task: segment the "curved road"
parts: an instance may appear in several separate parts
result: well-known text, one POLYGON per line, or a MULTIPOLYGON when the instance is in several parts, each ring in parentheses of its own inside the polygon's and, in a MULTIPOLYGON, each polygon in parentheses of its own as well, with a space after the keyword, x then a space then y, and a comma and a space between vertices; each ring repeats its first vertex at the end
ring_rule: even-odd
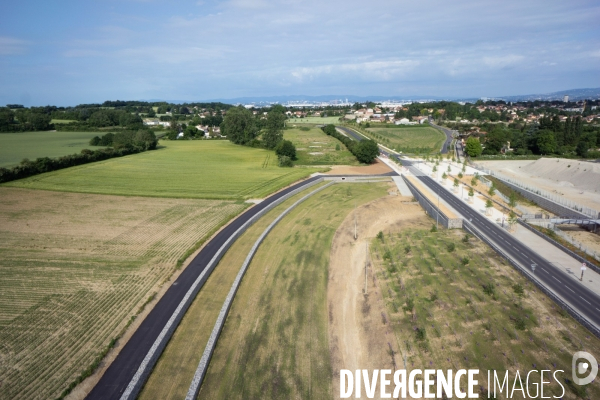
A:
POLYGON ((429 122, 430 125, 435 128, 440 130, 445 133, 446 137, 446 140, 443 145, 441 150, 441 154, 447 154, 450 149, 450 145, 453 139, 452 132, 450 129, 443 127, 437 125, 431 122, 429 122))
POLYGON ((241 214, 209 241, 199 253, 184 270, 178 278, 162 297, 144 320, 90 393, 86 398, 91 400, 110 399, 118 399, 129 384, 147 353, 193 283, 206 267, 215 254, 234 232, 253 216, 273 202, 292 191, 321 177, 313 177, 293 185, 273 195, 241 214))
MULTIPOLYGON (((412 167, 411 169, 420 180, 465 217, 469 219, 474 226, 494 242, 513 259, 526 268, 535 263, 537 266, 534 273, 536 278, 547 289, 558 295, 580 314, 596 327, 600 327, 600 297, 586 287, 556 271, 554 266, 548 261, 537 253, 533 251, 511 235, 479 213, 445 189, 430 177, 421 175, 412 167)), ((412 166, 411 162, 403 159, 402 164, 408 167, 412 166)))

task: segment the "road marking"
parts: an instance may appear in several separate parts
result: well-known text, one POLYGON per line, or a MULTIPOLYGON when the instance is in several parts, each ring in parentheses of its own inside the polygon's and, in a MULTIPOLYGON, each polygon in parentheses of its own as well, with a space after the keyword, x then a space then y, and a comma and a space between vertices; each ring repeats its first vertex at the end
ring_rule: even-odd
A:
POLYGON ((542 268, 542 271, 549 274, 549 272, 542 268))
POLYGON ((591 303, 587 301, 587 300, 580 296, 579 297, 587 303, 591 305, 591 303))
POLYGON ((557 281, 563 283, 561 281, 552 275, 553 278, 557 280, 557 281))
POLYGON ((567 285, 566 288, 574 293, 576 292, 569 287, 567 285))

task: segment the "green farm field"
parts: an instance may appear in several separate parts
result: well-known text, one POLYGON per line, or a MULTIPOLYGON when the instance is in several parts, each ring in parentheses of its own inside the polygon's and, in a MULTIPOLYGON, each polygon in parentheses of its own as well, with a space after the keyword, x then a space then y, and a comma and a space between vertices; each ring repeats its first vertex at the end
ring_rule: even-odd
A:
POLYGON ((39 157, 48 157, 53 158, 71 154, 78 153, 83 149, 98 149, 99 147, 89 146, 89 140, 100 133, 96 132, 66 132, 59 131, 55 132, 30 132, 8 133, 0 133, 0 167, 8 167, 16 165, 25 158, 33 160, 39 157))
MULTIPOLYGON (((555 304, 481 241, 472 237, 466 239, 463 230, 446 230, 435 232, 419 229, 384 232, 383 240, 375 239, 371 242, 371 255, 386 309, 384 320, 393 332, 400 352, 398 359, 405 359, 409 368, 453 370, 462 369, 480 369, 481 397, 487 398, 487 370, 495 370, 503 376, 505 371, 509 371, 511 388, 517 371, 542 370, 564 370, 557 375, 565 388, 565 399, 585 398, 593 399, 600 398, 600 382, 583 387, 566 383, 565 378, 570 379, 572 355, 579 350, 600 354, 600 341, 555 304)), ((544 396, 561 397, 562 389, 553 379, 551 384, 545 385, 544 396)), ((535 389, 529 384, 533 394, 535 389)))
POLYGON ((367 128, 366 133, 380 143, 395 150, 410 153, 425 153, 438 152, 445 140, 445 136, 440 131, 428 126, 413 126, 409 127, 391 126, 389 127, 375 127, 367 128))
MULTIPOLYGON (((314 195, 288 214, 270 233, 258 250, 241 284, 212 358, 198 398, 223 399, 236 398, 289 399, 294 398, 331 399, 336 389, 332 387, 332 372, 330 360, 328 329, 327 293, 329 258, 333 236, 344 218, 358 205, 386 196, 390 183, 338 184, 314 195)), ((171 373, 176 374, 178 369, 172 368, 171 373)))
POLYGON ((291 127, 295 124, 307 124, 320 125, 335 124, 339 123, 339 116, 334 116, 330 117, 315 117, 293 118, 286 120, 286 126, 291 127))
POLYGON ((334 138, 325 134, 320 128, 312 127, 286 129, 284 132, 284 139, 289 140, 296 146, 298 159, 294 164, 301 165, 359 165, 357 158, 351 154, 341 142, 334 138), (339 150, 336 150, 336 146, 339 146, 339 150))
POLYGON ((162 140, 157 150, 70 168, 43 174, 5 184, 7 186, 26 188, 88 193, 183 198, 236 199, 262 198, 277 190, 318 171, 310 168, 281 168, 277 166, 277 156, 271 151, 235 145, 227 141, 166 141, 162 140))
POLYGON ((134 329, 147 301, 167 285, 162 285, 176 276, 178 260, 220 226, 248 206, 239 201, 112 196, 0 187, 0 391, 0 399, 57 399, 89 368, 103 357, 112 340, 120 337, 129 325, 134 329))

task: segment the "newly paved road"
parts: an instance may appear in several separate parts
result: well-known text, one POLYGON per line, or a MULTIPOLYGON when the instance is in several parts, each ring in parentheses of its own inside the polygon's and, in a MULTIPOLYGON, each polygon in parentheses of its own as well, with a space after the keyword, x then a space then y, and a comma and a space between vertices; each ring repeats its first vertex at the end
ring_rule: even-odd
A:
POLYGON ((320 177, 314 177, 296 184, 273 195, 243 213, 208 242, 205 246, 186 268, 158 302, 118 355, 97 384, 86 398, 91 400, 110 399, 118 399, 126 388, 139 367, 143 359, 193 283, 205 268, 218 250, 233 233, 253 216, 273 202, 292 191, 320 177))
POLYGON ((472 224, 494 242, 513 259, 526 268, 530 268, 531 264, 536 263, 535 276, 547 289, 558 295, 568 302, 570 306, 576 310, 596 327, 600 327, 600 297, 584 286, 571 279, 566 279, 559 271, 555 271, 556 267, 508 233, 449 192, 430 177, 419 174, 410 161, 402 159, 402 164, 410 169, 423 183, 429 187, 466 218, 470 220, 472 224))
POLYGON ((343 126, 336 126, 336 127, 344 132, 352 139, 359 141, 360 141, 366 138, 353 130, 343 126))
POLYGON ((441 150, 441 154, 446 154, 450 150, 450 146, 453 139, 452 132, 450 129, 443 127, 437 125, 431 122, 430 121, 430 125, 435 128, 442 130, 446 136, 446 140, 443 145, 441 150))

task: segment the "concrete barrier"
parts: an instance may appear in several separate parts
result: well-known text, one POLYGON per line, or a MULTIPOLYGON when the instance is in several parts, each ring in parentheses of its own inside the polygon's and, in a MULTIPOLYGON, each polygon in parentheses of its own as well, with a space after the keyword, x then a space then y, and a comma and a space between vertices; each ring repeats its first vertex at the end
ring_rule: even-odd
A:
POLYGON ((318 192, 336 183, 332 181, 304 196, 284 211, 268 226, 255 243, 248 254, 236 277, 226 298, 209 339, 186 396, 186 400, 195 400, 197 396, 206 373, 213 353, 235 296, 248 267, 260 245, 264 239, 276 224, 288 214, 292 210, 301 203, 318 192))

